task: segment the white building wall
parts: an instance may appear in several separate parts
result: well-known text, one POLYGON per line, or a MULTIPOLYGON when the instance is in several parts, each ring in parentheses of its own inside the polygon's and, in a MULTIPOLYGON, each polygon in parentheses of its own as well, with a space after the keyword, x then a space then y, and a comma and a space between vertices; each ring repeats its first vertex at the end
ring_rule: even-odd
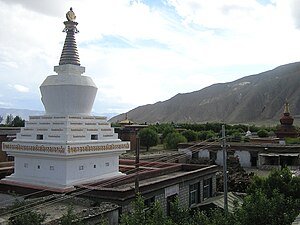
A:
POLYGON ((216 164, 223 166, 223 152, 224 151, 221 150, 217 151, 217 159, 215 160, 216 164))
POLYGON ((199 158, 209 158, 209 151, 205 149, 200 151, 199 152, 198 154, 199 158))
POLYGON ((66 166, 63 160, 47 158, 42 158, 31 156, 18 155, 15 159, 15 170, 13 175, 11 176, 13 180, 15 179, 26 182, 31 181, 31 183, 36 183, 42 185, 46 185, 51 183, 56 184, 65 184, 66 176, 65 177, 66 171, 66 166))
POLYGON ((249 152, 247 151, 235 151, 234 156, 238 157, 239 159, 240 165, 243 167, 248 168, 246 167, 251 167, 251 156, 249 152))
POLYGON ((30 155, 26 156, 22 155, 18 155, 15 159, 15 171, 13 175, 8 178, 11 180, 17 180, 22 182, 47 186, 49 185, 53 187, 70 186, 81 183, 92 181, 96 179, 121 175, 119 171, 119 159, 113 155, 98 155, 98 157, 94 155, 79 157, 78 156, 71 158, 63 159, 39 156, 34 156, 30 155))

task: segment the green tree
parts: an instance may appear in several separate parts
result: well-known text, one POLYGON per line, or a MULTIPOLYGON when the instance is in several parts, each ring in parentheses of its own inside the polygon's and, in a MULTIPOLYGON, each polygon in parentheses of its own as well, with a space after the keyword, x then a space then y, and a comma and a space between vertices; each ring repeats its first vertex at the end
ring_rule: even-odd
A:
POLYGON ((14 118, 12 114, 11 114, 7 115, 7 116, 5 120, 5 125, 10 126, 11 126, 13 119, 14 118))
POLYGON ((268 131, 264 129, 261 129, 257 131, 257 135, 262 138, 264 137, 268 137, 268 131))
POLYGON ((14 127, 24 127, 25 125, 25 120, 24 120, 19 116, 13 117, 13 116, 11 113, 9 116, 8 114, 5 121, 5 125, 7 126, 14 127))
POLYGON ((22 210, 26 209, 26 205, 25 201, 20 201, 17 199, 10 209, 13 210, 12 216, 9 219, 8 225, 38 225, 42 224, 45 220, 46 218, 46 214, 42 214, 35 211, 21 212, 21 210, 22 210))
POLYGON ((140 140, 140 142, 141 146, 145 146, 147 150, 148 151, 150 147, 155 146, 158 144, 158 135, 156 131, 150 128, 145 128, 141 130, 140 129, 138 136, 139 134, 140 140))
POLYGON ((68 208, 66 213, 64 214, 63 215, 60 220, 60 224, 63 225, 83 225, 83 224, 80 220, 79 216, 74 212, 74 208, 70 205, 68 208))
POLYGON ((268 177, 265 178, 261 177, 255 176, 251 185, 248 190, 248 193, 253 193, 257 190, 259 189, 263 190, 265 194, 269 197, 273 196, 273 192, 276 188, 282 195, 283 193, 285 197, 291 197, 296 200, 298 199, 300 202, 300 177, 294 176, 288 168, 283 168, 282 170, 276 169, 272 170, 268 177))
POLYGON ((144 200, 141 195, 138 195, 135 199, 131 206, 132 208, 131 212, 127 213, 123 213, 121 217, 120 225, 135 225, 146 224, 146 214, 144 200))
POLYGON ((206 134, 206 140, 211 141, 213 141, 213 138, 217 136, 217 135, 214 131, 210 130, 208 130, 206 134))
POLYGON ((170 216, 171 222, 174 224, 183 225, 187 224, 191 224, 190 210, 187 208, 180 207, 179 203, 179 199, 177 197, 174 202, 171 203, 170 216))
POLYGON ((166 137, 164 141, 164 145, 166 149, 176 149, 178 144, 181 143, 187 142, 187 139, 181 134, 177 132, 172 132, 174 133, 169 133, 166 137))
POLYGON ((298 213, 298 209, 296 209, 293 201, 291 198, 285 198, 283 194, 281 194, 276 190, 273 191, 272 197, 268 197, 263 190, 259 189, 253 193, 245 197, 242 207, 237 209, 235 215, 237 217, 241 224, 246 225, 288 225, 292 223, 298 213))
POLYGON ((150 207, 151 208, 147 208, 144 203, 144 198, 140 195, 138 195, 135 199, 131 206, 132 208, 130 212, 123 213, 121 216, 120 225, 141 225, 139 224, 148 225, 176 225, 170 221, 164 214, 160 204, 158 201, 154 202, 150 207))
POLYGON ((11 126, 16 127, 24 127, 25 125, 25 119, 24 121, 21 117, 17 116, 15 118, 14 116, 13 122, 12 120, 11 126))
POLYGON ((196 141, 197 139, 197 132, 189 129, 184 131, 181 133, 185 138, 186 136, 187 141, 189 142, 196 141))
POLYGON ((194 225, 199 225, 197 224, 206 225, 241 225, 233 213, 225 214, 223 210, 219 208, 215 208, 207 211, 203 211, 197 210, 193 215, 193 220, 192 218, 193 224, 194 225))
POLYGON ((171 133, 176 132, 176 131, 173 125, 171 124, 165 124, 162 131, 162 140, 164 141, 168 134, 171 133))

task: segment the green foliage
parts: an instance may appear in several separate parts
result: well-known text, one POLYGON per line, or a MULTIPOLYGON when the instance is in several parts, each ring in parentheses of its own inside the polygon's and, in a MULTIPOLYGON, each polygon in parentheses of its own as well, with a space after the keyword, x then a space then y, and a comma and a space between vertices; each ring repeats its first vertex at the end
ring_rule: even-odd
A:
POLYGON ((257 135, 262 138, 264 137, 268 137, 268 131, 264 129, 261 129, 257 131, 257 135))
POLYGON ((11 113, 9 116, 8 114, 5 120, 5 124, 9 126, 10 126, 11 122, 12 124, 13 119, 13 115, 11 113))
POLYGON ((298 209, 296 208, 294 203, 291 198, 285 198, 283 194, 281 194, 275 189, 273 192, 271 197, 269 197, 265 194, 263 190, 258 189, 253 193, 245 197, 242 207, 236 210, 236 216, 239 220, 241 224, 246 225, 254 225, 252 224, 261 225, 287 225, 292 223, 298 213, 298 209))
POLYGON ((5 125, 11 127, 24 127, 25 125, 25 120, 24 120, 20 117, 19 116, 13 117, 13 115, 11 114, 7 116, 5 121, 5 125))
POLYGON ((238 220, 235 218, 234 214, 226 214, 225 215, 224 210, 217 208, 213 209, 212 209, 207 212, 203 211, 196 211, 193 216, 193 224, 196 225, 200 224, 203 225, 241 225, 243 224, 239 224, 238 220))
POLYGON ((178 144, 181 143, 187 142, 187 139, 181 134, 177 132, 172 132, 174 133, 169 133, 166 137, 164 141, 164 145, 166 149, 176 149, 178 144))
POLYGON ((244 203, 240 206, 235 208, 232 213, 225 214, 223 210, 218 208, 207 211, 202 211, 187 209, 181 207, 177 198, 174 203, 171 203, 170 217, 166 217, 163 212, 159 203, 157 202, 151 206, 151 209, 146 210, 142 196, 138 196, 133 205, 131 213, 126 213, 122 215, 121 222, 122 225, 135 225, 139 224, 152 225, 255 225, 290 225, 295 218, 299 214, 300 208, 300 195, 299 191, 300 187, 300 178, 292 176, 292 173, 287 169, 282 170, 275 170, 266 178, 255 177, 251 186, 248 191, 248 195, 244 199, 244 203))
POLYGON ((287 144, 300 144, 300 138, 285 138, 286 145, 287 144))
POLYGON ((127 213, 123 213, 121 217, 120 225, 141 225, 139 224, 148 225, 167 225, 168 223, 166 217, 165 217, 160 205, 157 201, 149 208, 151 209, 146 209, 146 206, 145 206, 143 197, 140 195, 138 195, 132 205, 132 209, 131 212, 127 213))
POLYGON ((40 225, 45 220, 46 216, 45 214, 40 214, 36 212, 32 211, 30 211, 25 213, 24 213, 14 217, 10 217, 9 220, 9 225, 40 225))
POLYGON ((181 133, 185 138, 186 138, 188 142, 196 141, 198 137, 197 132, 189 129, 184 131, 181 133))
POLYGON ((235 131, 232 135, 231 141, 236 142, 240 142, 242 139, 242 135, 239 131, 235 131))
POLYGON ((67 210, 67 213, 62 216, 60 220, 60 224, 63 225, 83 225, 83 224, 80 220, 78 216, 74 212, 74 208, 70 205, 67 210))
POLYGON ((186 208, 180 207, 179 205, 179 201, 177 197, 174 202, 171 203, 170 216, 170 218, 173 224, 183 225, 185 224, 189 224, 192 222, 189 220, 190 216, 190 210, 186 208))
POLYGON ((145 146, 147 148, 147 152, 148 151, 150 147, 155 146, 158 144, 158 135, 156 131, 150 128, 145 128, 139 131, 140 142, 141 146, 145 146))
POLYGON ((109 224, 109 222, 108 218, 104 217, 101 217, 100 221, 96 224, 99 225, 105 225, 109 224))
POLYGON ((171 124, 165 124, 165 125, 162 131, 162 140, 164 141, 167 136, 169 133, 173 133, 176 132, 176 131, 173 125, 171 124))
POLYGON ((217 135, 214 131, 210 130, 206 132, 206 140, 211 141, 213 141, 213 138, 217 136, 217 135))
POLYGON ((248 137, 242 137, 242 141, 246 142, 250 142, 250 138, 248 137))
POLYGON ((248 193, 253 193, 257 190, 259 189, 264 190, 264 193, 270 198, 273 194, 273 190, 277 189, 278 190, 280 194, 284 194, 285 197, 291 197, 294 199, 299 199, 300 201, 300 177, 294 176, 293 176, 291 172, 288 168, 285 168, 281 170, 276 169, 272 171, 268 177, 264 178, 258 177, 254 177, 253 182, 249 188, 248 193))
POLYGON ((266 222, 265 224, 275 225, 276 224, 280 225, 291 224, 294 219, 299 212, 300 208, 300 177, 293 176, 291 172, 288 168, 285 168, 281 170, 276 169, 272 171, 268 177, 264 178, 258 177, 254 177, 253 182, 248 190, 248 196, 245 201, 243 205, 242 212, 242 217, 245 221, 250 218, 254 218, 257 220, 257 224, 263 224, 266 222), (253 217, 255 213, 259 215, 253 217), (255 209, 251 208, 255 207, 255 209))
POLYGON ((16 201, 11 208, 11 209, 15 209, 15 211, 16 212, 12 213, 17 215, 12 215, 9 219, 8 225, 39 225, 43 223, 41 222, 44 222, 46 218, 46 214, 42 214, 34 211, 22 212, 20 211, 26 209, 26 203, 23 201, 16 200, 16 201))
POLYGON ((198 137, 198 140, 202 141, 209 140, 207 141, 212 141, 215 136, 216 138, 217 134, 211 130, 207 130, 209 131, 200 131, 197 133, 198 137))
POLYGON ((11 126, 16 127, 24 127, 25 125, 25 119, 24 121, 21 117, 17 116, 13 119, 11 126))

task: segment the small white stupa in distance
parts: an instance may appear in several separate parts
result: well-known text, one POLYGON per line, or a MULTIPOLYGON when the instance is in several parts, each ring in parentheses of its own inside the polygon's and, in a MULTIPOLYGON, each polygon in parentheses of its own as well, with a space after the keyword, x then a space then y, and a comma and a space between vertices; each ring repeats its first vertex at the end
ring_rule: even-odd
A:
POLYGON ((54 71, 58 74, 48 76, 40 87, 43 102, 46 112, 44 116, 31 116, 13 142, 7 142, 3 143, 3 150, 9 155, 14 156, 14 173, 1 181, 5 183, 24 186, 29 185, 42 188, 68 189, 73 187, 77 184, 92 182, 100 179, 122 175, 119 171, 119 155, 130 149, 130 142, 124 142, 117 138, 117 134, 108 122, 106 117, 91 116, 91 112, 97 91, 97 87, 89 76, 81 76, 85 71, 84 67, 80 66, 80 61, 75 38, 78 23, 74 21, 76 17, 71 7, 67 15, 67 21, 64 22, 65 26, 66 37, 60 60, 59 65, 54 67, 54 71))

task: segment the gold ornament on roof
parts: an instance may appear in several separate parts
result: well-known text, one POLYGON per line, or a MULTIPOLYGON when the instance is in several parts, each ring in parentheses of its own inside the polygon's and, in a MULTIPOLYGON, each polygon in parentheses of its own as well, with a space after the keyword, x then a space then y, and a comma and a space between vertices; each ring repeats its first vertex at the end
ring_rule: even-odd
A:
POLYGON ((72 6, 69 11, 66 13, 66 17, 68 21, 73 21, 74 22, 76 18, 76 16, 72 8, 72 6))
POLYGON ((289 113, 289 104, 287 100, 286 100, 284 109, 284 113, 289 113))

